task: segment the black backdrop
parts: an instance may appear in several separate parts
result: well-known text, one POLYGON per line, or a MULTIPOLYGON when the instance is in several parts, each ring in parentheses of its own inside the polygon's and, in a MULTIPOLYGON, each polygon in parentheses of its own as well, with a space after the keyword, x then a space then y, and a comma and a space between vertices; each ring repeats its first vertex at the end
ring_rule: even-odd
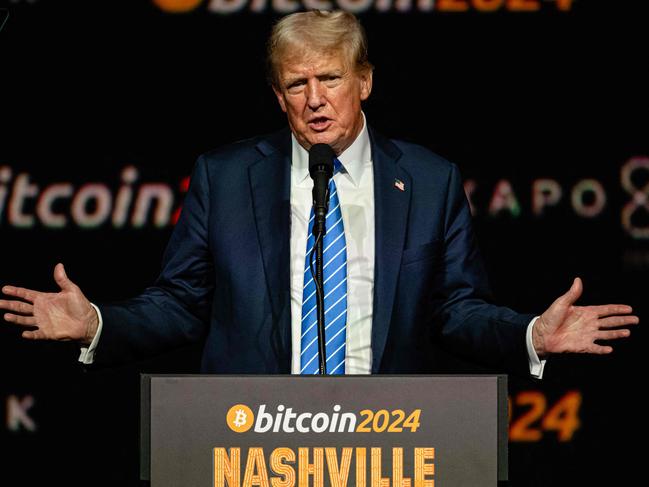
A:
MULTIPOLYGON (((475 211, 475 222, 497 301, 522 311, 541 312, 580 275, 586 284, 582 303, 625 302, 643 318, 647 310, 644 285, 649 260, 648 213, 644 205, 649 172, 646 17, 637 2, 463 0, 397 3, 358 0, 340 4, 363 7, 359 15, 369 34, 371 60, 376 66, 374 91, 364 110, 370 123, 381 132, 425 145, 461 166, 475 211), (538 208, 539 179, 562 194, 558 202, 538 208), (467 11, 447 11, 453 5, 467 5, 467 11), (493 12, 479 11, 484 4, 499 7, 493 12)), ((253 2, 219 3, 242 6, 229 15, 214 12, 216 1, 67 1, 23 0, 0 3, 11 12, 0 36, 0 250, 0 286, 8 283, 55 291, 51 269, 59 261, 94 302, 132 297, 154 279, 183 194, 183 182, 199 153, 223 144, 282 127, 285 121, 264 79, 264 41, 281 8, 309 2, 266 2, 261 12, 252 11, 253 2), (134 192, 125 219, 114 218, 120 188, 134 192), (163 197, 146 206, 145 189, 163 197), (123 184, 130 167, 138 174, 130 185, 123 184), (169 13, 168 6, 185 4, 185 12, 169 13)), ((48 480, 71 485, 137 485, 138 372, 196 372, 200 347, 190 347, 145 363, 92 373, 81 371, 74 344, 22 342, 14 328, 4 323, 0 329, 0 402, 6 421, 0 427, 2 485, 36 485, 48 480)), ((644 417, 641 352, 645 333, 639 328, 608 357, 553 357, 542 382, 512 380, 510 387, 512 419, 509 486, 626 485, 641 472, 640 455, 632 443, 643 438, 644 417)), ((474 365, 448 356, 443 373, 476 370, 474 365)))

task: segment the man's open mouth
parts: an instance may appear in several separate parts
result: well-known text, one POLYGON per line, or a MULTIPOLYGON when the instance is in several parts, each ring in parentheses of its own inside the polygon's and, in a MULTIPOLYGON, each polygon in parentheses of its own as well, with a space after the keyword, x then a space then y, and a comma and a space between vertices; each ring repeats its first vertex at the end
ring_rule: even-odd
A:
POLYGON ((308 126, 313 130, 318 131, 323 131, 327 129, 331 125, 332 121, 326 117, 315 117, 308 122, 308 126))

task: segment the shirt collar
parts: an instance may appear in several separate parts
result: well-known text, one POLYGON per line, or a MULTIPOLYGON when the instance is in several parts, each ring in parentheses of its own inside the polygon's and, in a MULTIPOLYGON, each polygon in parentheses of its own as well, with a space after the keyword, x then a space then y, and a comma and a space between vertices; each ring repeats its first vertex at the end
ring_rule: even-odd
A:
MULTIPOLYGON (((363 112, 363 127, 356 139, 338 158, 344 169, 343 173, 347 176, 356 187, 360 183, 366 162, 370 162, 371 158, 370 141, 365 116, 363 112)), ((302 182, 309 177, 308 166, 308 153, 297 141, 292 133, 292 168, 295 173, 298 182, 302 182)))

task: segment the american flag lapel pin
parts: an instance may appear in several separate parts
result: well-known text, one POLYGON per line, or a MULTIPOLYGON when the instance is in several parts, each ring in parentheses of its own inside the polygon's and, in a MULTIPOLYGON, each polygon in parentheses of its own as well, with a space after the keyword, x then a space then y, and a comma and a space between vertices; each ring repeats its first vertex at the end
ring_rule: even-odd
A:
POLYGON ((394 187, 398 189, 403 192, 405 191, 405 186, 404 182, 399 179, 395 179, 394 183, 394 187))

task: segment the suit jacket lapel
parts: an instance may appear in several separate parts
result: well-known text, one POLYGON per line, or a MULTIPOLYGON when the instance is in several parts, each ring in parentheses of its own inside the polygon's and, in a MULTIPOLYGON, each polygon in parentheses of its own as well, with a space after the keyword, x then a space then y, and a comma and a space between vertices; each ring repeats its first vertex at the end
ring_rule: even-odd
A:
POLYGON ((291 165, 290 161, 291 147, 290 131, 284 130, 260 142, 257 146, 263 157, 249 168, 249 179, 257 232, 264 268, 267 290, 270 297, 273 319, 273 340, 277 342, 271 344, 276 350, 280 364, 280 371, 290 374, 291 339, 290 294, 290 189, 291 165))
POLYGON ((391 142, 370 129, 374 177, 375 221, 375 259, 372 334, 372 373, 378 373, 389 330, 403 249, 410 203, 411 177, 397 164, 402 152, 391 142), (403 191, 396 186, 399 180, 405 185, 403 191))

